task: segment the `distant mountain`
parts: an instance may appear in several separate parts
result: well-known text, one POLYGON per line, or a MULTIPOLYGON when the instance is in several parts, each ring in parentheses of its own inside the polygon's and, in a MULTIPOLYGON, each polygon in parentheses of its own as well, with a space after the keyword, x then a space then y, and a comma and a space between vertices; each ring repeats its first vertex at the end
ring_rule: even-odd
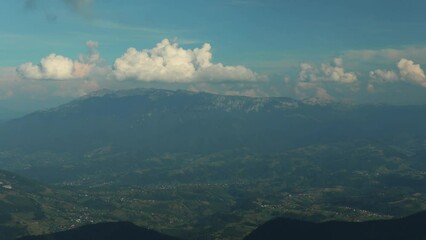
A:
POLYGON ((316 223, 280 218, 270 221, 261 226, 243 239, 246 240, 310 240, 314 239, 325 240, 410 240, 422 240, 426 239, 426 212, 399 219, 361 222, 336 222, 338 221, 320 223, 316 223))
POLYGON ((185 91, 172 91, 152 89, 136 89, 113 92, 107 91, 97 92, 85 97, 50 110, 36 112, 19 119, 8 122, 0 126, 0 148, 17 148, 28 150, 44 150, 77 153, 86 152, 101 147, 110 146, 127 151, 135 151, 147 153, 178 152, 198 152, 247 147, 256 149, 275 148, 282 144, 290 145, 293 140, 278 136, 274 130, 290 130, 305 121, 291 112, 299 107, 300 102, 286 98, 254 98, 222 96, 204 93, 196 93, 185 91), (268 138, 274 139, 278 137, 280 141, 272 146, 260 143, 268 138), (282 117, 272 116, 286 112, 282 117))
POLYGON ((416 138, 418 142, 426 140, 426 106, 387 106, 383 105, 363 106, 313 101, 299 101, 288 98, 260 98, 218 95, 185 91, 174 91, 155 89, 132 89, 117 91, 102 90, 50 110, 40 111, 0 124, 0 168, 17 171, 28 176, 49 181, 60 181, 72 178, 83 173, 128 171, 148 157, 169 153, 200 154, 228 151, 242 151, 250 153, 263 154, 281 153, 290 149, 318 144, 347 143, 361 143, 365 145, 378 142, 397 145, 416 138))
POLYGON ((288 98, 258 98, 218 95, 185 91, 173 91, 154 89, 134 89, 113 92, 105 90, 98 92, 50 110, 36 112, 0 125, 0 150, 14 148, 30 151, 51 151, 73 153, 83 153, 107 146, 126 151, 142 152, 146 154, 152 154, 168 152, 208 152, 233 149, 248 149, 252 151, 269 152, 280 151, 285 148, 321 142, 374 139, 404 135, 419 135, 426 136, 426 125, 422 123, 426 116, 426 106, 401 107, 383 106, 351 106, 335 104, 318 104, 299 101, 288 98))
POLYGON ((85 226, 70 230, 52 234, 47 235, 23 237, 16 240, 178 240, 177 238, 171 237, 154 231, 139 227, 131 223, 125 222, 117 222, 115 223, 102 223, 90 225, 85 226))

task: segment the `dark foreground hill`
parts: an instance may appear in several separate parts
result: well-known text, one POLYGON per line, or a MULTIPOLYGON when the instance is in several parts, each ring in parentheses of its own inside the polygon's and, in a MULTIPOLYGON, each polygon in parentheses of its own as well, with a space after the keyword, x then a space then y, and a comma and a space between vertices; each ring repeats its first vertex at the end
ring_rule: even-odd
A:
MULTIPOLYGON (((426 239, 426 212, 422 212, 405 218, 390 220, 385 220, 361 222, 339 222, 335 221, 320 223, 316 223, 280 218, 270 221, 261 226, 243 239, 246 240, 314 240, 312 239, 324 240, 422 240, 426 239)), ((71 230, 42 236, 30 236, 17 239, 20 240, 104 240, 131 240, 135 239, 142 240, 178 240, 176 238, 161 234, 154 231, 142 228, 127 222, 119 222, 115 223, 104 223, 89 225, 71 230)))
POLYGON ((37 236, 30 236, 17 239, 19 240, 137 240, 178 240, 177 238, 171 237, 154 231, 139 227, 131 223, 125 222, 118 222, 116 223, 103 223, 85 226, 71 230, 47 235, 37 236))
POLYGON ((268 222, 258 228, 243 240, 311 240, 315 239, 320 240, 422 240, 426 239, 426 212, 422 212, 402 219, 359 222, 336 222, 336 221, 320 223, 314 223, 297 220, 292 220, 283 218, 279 218, 268 222))

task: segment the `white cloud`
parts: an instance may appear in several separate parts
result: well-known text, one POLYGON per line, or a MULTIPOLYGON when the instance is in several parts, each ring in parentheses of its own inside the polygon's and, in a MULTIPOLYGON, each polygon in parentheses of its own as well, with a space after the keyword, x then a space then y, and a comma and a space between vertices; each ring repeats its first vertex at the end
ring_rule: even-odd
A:
POLYGON ((100 57, 100 53, 98 52, 99 42, 90 40, 86 42, 86 47, 88 48, 89 54, 87 55, 80 55, 80 62, 94 64, 98 63, 101 59, 100 57))
POLYGON ((316 89, 316 97, 322 100, 333 100, 334 98, 328 93, 326 89, 319 87, 317 88, 316 89))
POLYGON ((300 69, 297 81, 294 90, 295 94, 304 98, 314 97, 323 100, 330 100, 334 98, 329 94, 328 90, 332 89, 334 93, 350 90, 351 91, 358 91, 356 89, 358 81, 357 75, 353 72, 346 72, 343 66, 343 59, 339 58, 335 58, 330 64, 323 64, 319 67, 312 64, 306 63, 300 64, 300 69))
POLYGON ((377 81, 394 82, 399 80, 399 77, 397 73, 391 70, 387 70, 375 69, 377 70, 370 71, 369 75, 371 79, 373 79, 377 81))
POLYGON ((333 82, 347 84, 351 84, 357 82, 357 75, 352 72, 346 72, 343 66, 343 60, 340 58, 335 58, 331 64, 321 64, 321 71, 316 66, 306 63, 300 64, 300 68, 298 80, 301 82, 333 82))
POLYGON ((312 65, 307 63, 304 63, 300 64, 300 69, 298 81, 307 81, 311 82, 313 81, 317 81, 318 79, 317 75, 318 73, 317 69, 312 65))
POLYGON ((396 64, 399 70, 399 74, 392 70, 384 70, 378 69, 370 71, 369 75, 371 79, 367 87, 367 92, 374 92, 376 87, 372 84, 379 84, 404 81, 419 85, 426 87, 426 76, 423 70, 419 64, 415 64, 414 61, 403 58, 396 64))
POLYGON ((424 87, 426 87, 426 76, 423 70, 419 64, 415 64, 412 60, 408 60, 404 58, 399 61, 397 65, 400 71, 401 78, 404 80, 412 82, 420 85, 424 87))
POLYGON ((322 63, 321 68, 325 76, 325 80, 330 80, 335 82, 348 84, 355 83, 357 80, 357 76, 355 73, 351 72, 346 72, 344 68, 343 67, 343 60, 340 58, 335 58, 333 62, 333 64, 323 64, 322 63))
POLYGON ((100 89, 100 86, 97 81, 93 80, 84 80, 84 82, 80 85, 79 90, 79 95, 82 96, 83 96, 89 93, 100 89))
POLYGON ((37 79, 45 79, 64 80, 73 78, 74 62, 70 59, 63 56, 54 54, 50 54, 50 55, 46 57, 41 59, 40 64, 36 65, 32 63, 26 63, 18 67, 17 72, 26 78, 37 79))
POLYGON ((134 48, 129 48, 124 55, 116 59, 113 65, 113 75, 116 79, 121 80, 133 79, 143 81, 177 82, 212 81, 254 81, 263 79, 261 77, 249 69, 243 66, 226 66, 221 63, 215 64, 211 62, 212 58, 211 45, 207 43, 200 48, 192 49, 182 49, 177 43, 173 43, 165 38, 162 42, 158 43, 156 47, 139 51, 134 48))
POLYGON ((32 79, 64 80, 75 79, 81 79, 87 77, 95 67, 97 63, 100 59, 100 56, 97 50, 98 43, 93 41, 88 41, 86 44, 89 50, 89 55, 81 55, 78 60, 74 61, 66 57, 52 53, 46 57, 42 58, 39 64, 34 64, 30 62, 20 65, 16 70, 18 74, 25 78, 32 79))

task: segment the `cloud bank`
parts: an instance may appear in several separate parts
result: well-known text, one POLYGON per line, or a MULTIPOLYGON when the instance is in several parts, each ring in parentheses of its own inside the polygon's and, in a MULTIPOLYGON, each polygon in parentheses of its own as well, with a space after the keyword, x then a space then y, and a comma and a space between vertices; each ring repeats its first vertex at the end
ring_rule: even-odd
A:
POLYGON ((173 82, 187 83, 197 81, 256 81, 263 78, 244 66, 226 66, 221 63, 212 63, 213 56, 211 50, 211 45, 207 43, 200 48, 190 49, 183 49, 176 43, 171 43, 168 39, 164 39, 153 48, 139 51, 134 48, 130 48, 120 57, 116 59, 113 65, 113 71, 112 75, 119 80, 124 80, 131 79, 150 82, 150 81, 173 82))
POLYGON ((164 39, 151 49, 138 50, 134 48, 130 48, 120 57, 113 59, 112 64, 106 64, 98 50, 98 43, 94 41, 87 41, 88 52, 79 56, 75 59, 54 53, 45 56, 37 63, 28 62, 17 67, 14 72, 17 77, 16 81, 6 84, 20 86, 10 91, 0 91, 0 98, 11 98, 18 95, 18 91, 40 91, 43 95, 47 92, 54 92, 54 96, 80 96, 101 88, 115 89, 137 87, 148 87, 178 89, 183 88, 196 91, 206 91, 221 94, 252 96, 287 96, 326 101, 338 99, 364 98, 368 96, 374 97, 386 91, 397 91, 404 83, 408 88, 419 90, 419 86, 426 87, 426 74, 420 65, 406 58, 394 61, 395 69, 388 70, 382 69, 368 70, 373 68, 371 64, 357 71, 347 69, 342 58, 335 58, 327 63, 300 63, 298 72, 285 78, 284 83, 275 80, 265 81, 266 77, 258 74, 245 66, 235 65, 231 66, 213 62, 213 54, 211 45, 207 43, 198 48, 183 48, 177 43, 164 39))
POLYGON ((113 65, 109 65, 102 59, 98 50, 99 44, 94 41, 85 42, 88 49, 87 54, 81 54, 75 59, 55 53, 49 54, 36 63, 27 62, 13 69, 18 80, 13 88, 17 91, 31 91, 38 96, 49 94, 58 97, 70 97, 81 96, 98 89, 105 88, 114 89, 140 87, 146 87, 179 89, 183 88, 217 93, 250 96, 260 95, 267 96, 260 85, 266 78, 243 66, 227 66, 221 63, 212 63, 213 56, 210 44, 204 44, 201 48, 185 49, 176 44, 165 39, 152 48, 139 51, 134 48, 129 48, 124 54, 113 61, 113 65))
POLYGON ((200 48, 190 49, 183 49, 176 43, 172 43, 167 39, 163 39, 155 48, 139 51, 134 48, 129 48, 123 55, 115 60, 113 66, 104 68, 100 71, 98 65, 102 60, 98 51, 98 43, 94 41, 88 41, 86 44, 89 52, 85 55, 80 55, 77 60, 73 60, 64 56, 52 53, 47 56, 42 58, 38 64, 30 62, 20 65, 16 70, 19 76, 26 79, 45 80, 61 80, 83 79, 89 76, 94 72, 102 72, 104 78, 114 79, 119 81, 128 80, 137 80, 146 82, 181 83, 208 82, 253 82, 266 79, 244 66, 226 66, 221 63, 212 63, 213 56, 211 50, 211 45, 207 43, 200 48))

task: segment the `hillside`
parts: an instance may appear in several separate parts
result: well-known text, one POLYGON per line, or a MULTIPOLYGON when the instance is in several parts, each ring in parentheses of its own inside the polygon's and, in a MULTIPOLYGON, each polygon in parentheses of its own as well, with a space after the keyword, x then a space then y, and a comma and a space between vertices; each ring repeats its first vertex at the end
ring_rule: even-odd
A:
MULTIPOLYGON (((360 222, 340 222, 336 221, 319 223, 315 223, 298 220, 279 218, 268 222, 259 227, 243 239, 245 240, 279 240, 283 239, 294 240, 307 240, 316 239, 339 240, 343 239, 354 240, 417 240, 426 239, 426 233, 424 229, 426 226, 426 212, 422 212, 417 214, 403 218, 397 219, 360 222)), ((77 239, 82 240, 130 240, 134 239, 161 240, 178 240, 175 238, 142 228, 127 222, 117 222, 115 223, 102 223, 85 226, 66 231, 46 235, 22 237, 16 240, 73 240, 77 239)))
POLYGON ((27 179, 6 171, 0 170, 0 239, 13 239, 14 237, 30 233, 39 233, 42 228, 42 222, 50 217, 46 210, 50 205, 47 200, 49 197, 54 203, 55 195, 51 189, 43 185, 32 180, 27 179))
POLYGON ((245 240, 280 240, 284 239, 293 240, 308 240, 315 239, 340 240, 342 239, 351 240, 417 240, 426 239, 426 212, 399 219, 362 222, 336 222, 312 223, 298 220, 294 220, 281 218, 270 221, 261 226, 243 239, 245 240))
POLYGON ((185 91, 173 91, 153 89, 136 89, 113 92, 104 91, 96 93, 50 110, 36 112, 0 125, 0 149, 17 148, 28 151, 39 151, 46 150, 56 152, 83 153, 107 146, 126 151, 135 151, 147 154, 155 154, 167 152, 187 152, 196 153, 235 149, 249 149, 256 152, 276 152, 286 148, 310 144, 354 140, 377 139, 402 135, 422 135, 426 128, 422 122, 426 115, 426 107, 422 106, 401 107, 391 106, 351 106, 339 104, 313 105, 287 98, 257 98, 217 95, 205 93, 196 93, 185 91))
POLYGON ((285 98, 255 98, 217 95, 184 91, 173 91, 153 89, 134 89, 117 91, 100 91, 56 108, 33 113, 21 118, 0 124, 0 167, 48 181, 75 180, 76 173, 113 171, 133 169, 143 159, 164 154, 209 154, 226 151, 241 151, 251 154, 266 154, 279 153, 300 147, 322 144, 373 144, 398 145, 402 142, 415 141, 422 143, 426 138, 426 127, 423 123, 426 118, 426 106, 355 106, 340 104, 316 104, 285 98))
POLYGON ((131 240, 135 239, 142 240, 177 240, 179 239, 158 233, 154 231, 142 228, 127 222, 117 222, 115 223, 102 223, 91 225, 89 225, 74 229, 57 233, 47 235, 23 237, 16 240, 85 240, 131 240))

